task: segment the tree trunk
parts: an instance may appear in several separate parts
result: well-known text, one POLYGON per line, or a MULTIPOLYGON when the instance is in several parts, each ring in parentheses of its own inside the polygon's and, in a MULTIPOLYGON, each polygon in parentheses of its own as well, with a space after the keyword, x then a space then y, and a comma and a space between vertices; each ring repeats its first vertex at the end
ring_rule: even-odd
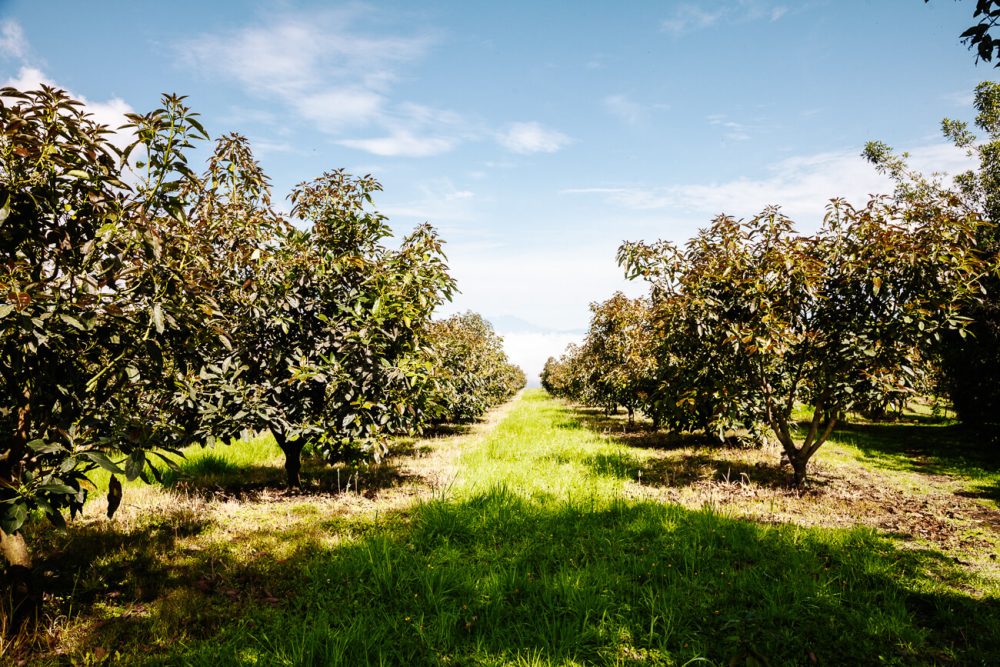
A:
POLYGON ((11 623, 8 624, 7 630, 16 630, 26 622, 36 619, 41 606, 41 600, 32 578, 32 560, 22 533, 8 534, 0 528, 0 553, 7 562, 5 577, 8 590, 4 592, 9 595, 11 623))
POLYGON ((301 489, 300 470, 301 472, 301 454, 303 446, 303 442, 301 438, 290 442, 282 431, 271 430, 278 445, 285 455, 285 468, 287 480, 287 485, 289 489, 301 489))
POLYGON ((794 477, 794 484, 797 488, 801 488, 805 486, 807 478, 807 472, 808 458, 804 456, 801 450, 794 456, 790 456, 789 459, 793 469, 794 477))
POLYGON ((634 408, 630 406, 627 407, 628 421, 628 426, 633 427, 635 423, 634 412, 634 408))

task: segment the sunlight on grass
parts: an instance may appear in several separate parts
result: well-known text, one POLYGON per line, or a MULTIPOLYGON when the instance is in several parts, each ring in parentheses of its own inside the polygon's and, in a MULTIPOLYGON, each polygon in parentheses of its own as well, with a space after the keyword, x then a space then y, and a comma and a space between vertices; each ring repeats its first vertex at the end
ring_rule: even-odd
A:
POLYGON ((628 451, 625 447, 582 427, 579 422, 568 419, 565 409, 540 391, 528 392, 507 418, 480 443, 469 448, 462 457, 463 472, 454 491, 455 497, 466 498, 475 493, 501 487, 538 500, 609 499, 622 495, 622 477, 634 479, 646 454, 638 450, 628 451))
MULTIPOLYGON (((906 548, 868 528, 834 529, 754 520, 713 502, 683 506, 640 493, 637 474, 644 469, 654 485, 655 464, 665 462, 654 446, 631 446, 610 432, 589 428, 584 415, 538 391, 529 391, 489 423, 461 435, 411 442, 405 470, 422 471, 425 486, 370 488, 366 494, 268 495, 254 502, 180 495, 185 479, 228 479, 281 464, 270 438, 188 453, 172 490, 149 487, 147 501, 163 504, 156 513, 125 510, 122 520, 94 521, 72 529, 77 578, 60 584, 82 610, 67 620, 62 649, 78 663, 94 662, 94 646, 116 650, 128 664, 423 665, 669 665, 995 663, 1000 659, 1000 589, 995 578, 973 572, 935 550, 906 548)), ((713 470, 721 463, 707 453, 687 453, 713 470)), ((662 483, 690 484, 680 471, 662 483)), ((837 456, 851 456, 846 445, 836 445, 837 456)))
MULTIPOLYGON (((350 539, 309 558, 291 607, 301 612, 252 614, 259 660, 284 664, 465 664, 490 665, 645 664, 740 664, 828 662, 951 660, 957 655, 990 655, 996 612, 982 612, 971 648, 954 627, 968 628, 967 616, 978 603, 936 583, 938 577, 960 582, 963 576, 954 565, 915 551, 901 552, 868 529, 838 530, 758 523, 722 513, 630 498, 626 488, 652 454, 585 428, 566 408, 540 392, 527 392, 495 430, 465 443, 456 482, 410 512, 384 518, 377 528, 359 517, 350 539)), ((247 643, 245 628, 222 632, 216 643, 195 643, 182 655, 191 665, 229 661, 235 645, 247 643)))
MULTIPOLYGON (((180 482, 196 479, 203 483, 221 485, 247 483, 254 470, 273 468, 274 475, 278 475, 282 465, 282 455, 270 434, 266 433, 247 440, 235 440, 227 445, 221 443, 208 447, 193 445, 182 450, 183 457, 166 455, 175 462, 176 468, 161 462, 156 464, 163 474, 162 483, 169 488, 180 482)), ((88 475, 101 494, 106 493, 111 474, 101 468, 88 475)), ((138 479, 132 481, 122 480, 125 488, 141 488, 147 485, 138 479)))

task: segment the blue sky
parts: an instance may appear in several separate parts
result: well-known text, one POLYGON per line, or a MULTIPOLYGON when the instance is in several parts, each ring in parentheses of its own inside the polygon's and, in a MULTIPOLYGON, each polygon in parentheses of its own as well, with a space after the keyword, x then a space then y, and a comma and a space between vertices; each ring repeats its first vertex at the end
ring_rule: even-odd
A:
POLYGON ((875 138, 912 153, 918 167, 955 172, 966 159, 941 141, 938 124, 943 116, 972 120, 971 93, 977 82, 996 76, 960 44, 957 36, 971 24, 972 0, 729 0, 662 2, 202 2, 0 1, 0 81, 26 87, 45 80, 84 98, 97 117, 114 124, 123 112, 151 110, 163 91, 185 94, 213 136, 233 130, 249 136, 280 201, 295 184, 336 166, 377 176, 386 189, 376 203, 400 232, 426 220, 440 228, 461 293, 446 312, 472 309, 494 319, 515 359, 531 374, 587 327, 589 302, 608 298, 617 288, 638 295, 644 286, 625 283, 613 257, 622 239, 686 239, 720 212, 744 217, 777 203, 806 230, 816 226, 829 197, 857 199, 890 188, 858 156, 864 142, 875 138))

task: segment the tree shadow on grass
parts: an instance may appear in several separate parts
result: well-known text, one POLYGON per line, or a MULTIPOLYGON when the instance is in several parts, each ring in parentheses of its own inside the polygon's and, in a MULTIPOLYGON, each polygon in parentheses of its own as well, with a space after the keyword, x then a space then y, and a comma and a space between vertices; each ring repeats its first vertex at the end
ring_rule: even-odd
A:
POLYGON ((973 489, 960 491, 959 495, 989 499, 1000 502, 1000 449, 980 441, 969 431, 959 426, 934 426, 919 424, 876 424, 851 423, 842 425, 834 436, 835 440, 852 446, 860 450, 868 462, 876 466, 902 471, 965 477, 973 481, 973 489))
POLYGON ((303 568, 291 573, 298 594, 270 612, 254 614, 252 630, 245 622, 232 622, 210 640, 171 644, 163 663, 216 664, 242 659, 293 664, 567 664, 678 664, 699 657, 721 664, 803 664, 871 664, 879 661, 994 663, 1000 659, 1000 606, 995 599, 979 599, 941 587, 936 578, 954 581, 960 576, 953 564, 931 552, 899 551, 869 530, 823 530, 759 524, 652 502, 592 501, 544 505, 528 501, 504 489, 496 488, 461 502, 435 501, 418 506, 407 518, 352 542, 314 553, 303 568), (253 656, 237 651, 253 646, 253 656))
POLYGON ((644 463, 635 456, 621 450, 610 454, 599 454, 583 458, 583 462, 589 469, 593 475, 628 480, 634 480, 638 478, 639 472, 644 470, 644 463))
MULTIPOLYGON (((793 484, 791 469, 780 464, 780 458, 776 454, 773 462, 745 462, 727 456, 726 452, 750 449, 738 437, 732 436, 720 441, 717 437, 696 433, 671 433, 654 430, 646 424, 629 429, 619 416, 609 416, 599 409, 574 407, 572 423, 600 434, 621 446, 665 452, 690 449, 694 451, 681 457, 669 456, 656 456, 643 460, 624 451, 611 455, 598 455, 585 460, 593 473, 638 481, 652 486, 689 486, 706 480, 731 483, 745 481, 771 488, 789 489, 793 484)), ((824 481, 814 477, 810 482, 810 489, 815 490, 825 485, 824 481)))
POLYGON ((677 433, 654 429, 649 422, 638 422, 630 426, 621 414, 608 415, 601 409, 573 406, 574 418, 566 422, 573 425, 566 428, 578 428, 582 426, 593 432, 601 434, 619 444, 646 449, 671 450, 691 447, 695 448, 724 449, 744 449, 748 446, 735 434, 729 434, 722 440, 712 435, 691 432, 677 433))
POLYGON ((139 516, 129 521, 72 523, 65 529, 44 535, 44 555, 35 565, 46 600, 45 613, 59 625, 71 627, 62 647, 75 654, 72 664, 102 664, 104 657, 126 647, 133 657, 121 659, 122 664, 142 663, 161 652, 172 642, 210 638, 260 608, 279 608, 298 593, 294 575, 320 548, 316 534, 291 528, 238 541, 215 541, 204 537, 214 525, 204 512, 181 504, 176 508, 139 516))
MULTIPOLYGON (((222 455, 211 453, 203 453, 196 457, 181 461, 176 468, 164 472, 163 485, 205 499, 257 500, 264 492, 288 492, 286 475, 282 464, 237 463, 222 455)), ((413 475, 406 473, 392 457, 376 464, 363 465, 329 464, 317 456, 304 456, 301 476, 302 488, 294 491, 295 495, 314 494, 337 494, 349 491, 362 494, 370 498, 375 497, 379 492, 398 487, 414 479, 413 475)), ((413 454, 419 452, 412 442, 396 455, 413 454)))
MULTIPOLYGON (((654 458, 646 462, 642 469, 642 483, 654 486, 689 486, 706 481, 733 483, 753 483, 763 487, 775 489, 791 489, 793 485, 790 470, 786 467, 776 464, 758 462, 752 463, 731 460, 704 453, 694 453, 680 458, 654 458)), ((826 485, 825 481, 813 475, 808 486, 802 493, 814 492, 826 485)))

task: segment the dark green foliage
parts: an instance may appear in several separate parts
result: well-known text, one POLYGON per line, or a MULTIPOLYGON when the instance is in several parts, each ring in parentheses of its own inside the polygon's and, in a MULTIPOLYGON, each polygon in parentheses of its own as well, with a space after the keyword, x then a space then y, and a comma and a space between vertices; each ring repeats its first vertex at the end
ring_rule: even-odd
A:
POLYGON ((162 109, 128 116, 132 143, 121 152, 109 140, 110 131, 92 122, 80 104, 56 89, 33 91, 2 90, 0 152, 0 330, 0 434, 0 528, 13 534, 35 508, 61 524, 63 509, 78 510, 86 498, 87 472, 99 466, 130 479, 160 474, 151 461, 190 443, 226 440, 249 430, 271 429, 289 458, 289 480, 296 484, 300 449, 309 440, 327 460, 380 457, 387 434, 416 432, 425 420, 420 397, 435 370, 427 363, 426 332, 432 311, 452 294, 453 285, 436 232, 424 224, 391 249, 383 243, 391 234, 385 218, 370 208, 378 182, 334 171, 295 189, 292 214, 310 225, 308 232, 294 228, 271 208, 269 182, 241 135, 220 138, 202 176, 193 171, 186 155, 208 135, 180 97, 164 96, 162 109))
POLYGON ((195 181, 182 152, 205 133, 179 97, 165 96, 163 110, 129 118, 136 141, 121 155, 108 138, 109 130, 95 124, 66 93, 46 87, 29 93, 5 88, 0 105, 3 133, 0 145, 0 242, 2 260, 0 336, 0 431, 4 440, 0 469, 0 522, 4 531, 15 531, 35 507, 60 524, 62 509, 79 510, 86 495, 86 472, 99 466, 132 479, 155 472, 146 455, 151 448, 168 449, 189 441, 197 422, 176 410, 178 380, 197 370, 201 339, 214 335, 220 313, 203 279, 211 269, 211 257, 199 257, 197 240, 211 238, 211 230, 187 216, 187 206, 195 181), (126 185, 121 176, 131 150, 142 148, 136 186, 126 185))

